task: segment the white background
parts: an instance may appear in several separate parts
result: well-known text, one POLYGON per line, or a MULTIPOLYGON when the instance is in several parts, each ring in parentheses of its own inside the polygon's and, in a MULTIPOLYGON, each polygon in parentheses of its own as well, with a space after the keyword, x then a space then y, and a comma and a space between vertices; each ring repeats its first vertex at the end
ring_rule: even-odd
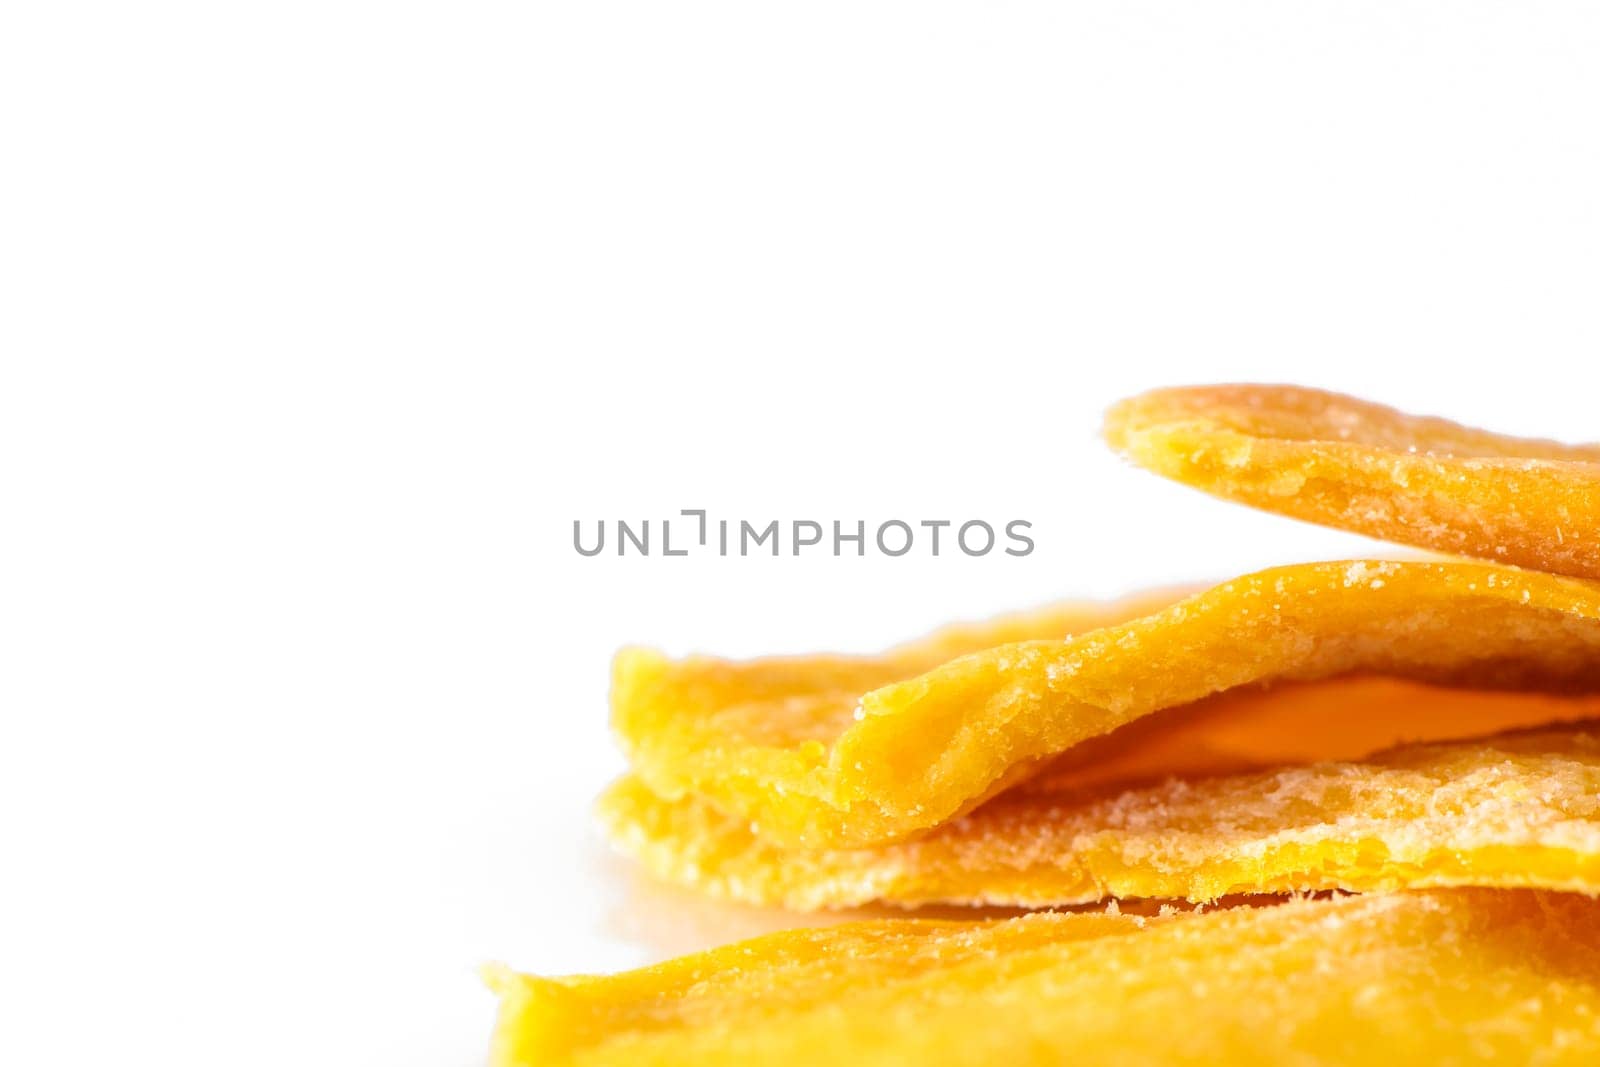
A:
POLYGON ((1600 439, 1600 18, 1591 5, 1440 2, 1002 3, 21 3, 0 13, 0 612, 1 1058, 5 1063, 476 1064, 493 1009, 473 970, 489 958, 544 972, 616 969, 754 930, 773 920, 640 887, 592 836, 589 799, 620 766, 605 729, 608 657, 624 641, 739 654, 880 646, 954 617, 1369 548, 1364 541, 1219 504, 1122 466, 1095 442, 1099 411, 1120 394, 1171 382, 1264 378, 1322 385, 1511 432, 1600 439), (571 520, 659 518, 691 506, 748 519, 1029 518, 1039 547, 1029 558, 578 558, 571 520))

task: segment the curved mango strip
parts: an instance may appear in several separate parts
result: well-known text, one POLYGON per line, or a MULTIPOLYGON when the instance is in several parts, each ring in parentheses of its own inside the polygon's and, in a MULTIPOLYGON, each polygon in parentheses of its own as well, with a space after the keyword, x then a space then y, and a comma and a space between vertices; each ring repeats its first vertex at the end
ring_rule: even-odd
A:
POLYGON ((1517 438, 1464 427, 1442 419, 1415 416, 1338 394, 1291 386, 1232 385, 1163 389, 1123 401, 1108 411, 1104 432, 1108 443, 1143 467, 1206 492, 1258 508, 1399 543, 1578 576, 1600 577, 1600 445, 1568 445, 1546 440, 1517 438))
POLYGON ((1485 564, 1357 561, 1286 566, 1238 578, 1140 618, 1059 640, 1026 641, 963 655, 900 681, 881 681, 908 664, 827 656, 737 663, 706 658, 674 662, 653 653, 625 650, 616 660, 612 695, 614 725, 636 773, 666 800, 693 794, 746 823, 768 843, 791 847, 861 847, 909 837, 950 819, 1039 770, 1043 761, 1146 715, 1244 685, 1278 680, 1313 679, 1360 672, 1493 687, 1600 689, 1600 584, 1485 564))
MULTIPOLYGON (((951 624, 878 655, 813 655, 734 661, 696 655, 676 662, 650 649, 625 648, 614 658, 612 694, 613 724, 629 757, 662 767, 655 778, 663 791, 683 792, 674 783, 712 781, 730 772, 759 790, 768 781, 778 792, 805 787, 806 765, 818 749, 848 728, 862 694, 919 675, 961 656, 1020 642, 1064 639, 1147 615, 1198 591, 1192 587, 1142 592, 1111 602, 1067 601, 972 622, 951 624)), ((1015 772, 1004 780, 1008 784, 1022 777, 1015 772)))
POLYGON ((979 923, 890 920, 776 934, 612 977, 545 979, 498 971, 488 977, 502 998, 490 1059, 492 1067, 802 1064, 997 1064, 1205 1062, 1245 1064, 1503 1062, 1594 1063, 1600 1052, 1600 903, 1579 896, 1518 891, 1458 890, 1340 898, 1156 917, 1046 913, 979 923))
POLYGON ((657 877, 725 898, 798 910, 854 906, 877 901, 909 906, 938 903, 1038 907, 1088 903, 1108 897, 1212 901, 1235 894, 1469 886, 1554 889, 1600 894, 1600 724, 1592 722, 1468 742, 1406 747, 1369 759, 1198 780, 1172 779, 1161 785, 1090 799, 1033 781, 916 840, 859 850, 784 850, 763 843, 742 824, 691 798, 665 803, 631 777, 615 785, 602 799, 601 812, 613 839, 657 877))

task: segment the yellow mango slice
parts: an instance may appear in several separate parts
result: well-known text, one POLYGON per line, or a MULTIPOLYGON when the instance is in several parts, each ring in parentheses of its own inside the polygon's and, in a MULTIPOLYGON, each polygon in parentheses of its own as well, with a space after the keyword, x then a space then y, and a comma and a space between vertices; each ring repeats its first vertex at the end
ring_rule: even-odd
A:
POLYGON ((802 910, 883 902, 909 906, 933 903, 1031 907, 1088 903, 1110 896, 1211 901, 1237 894, 1338 890, 1367 891, 1449 886, 1524 887, 1600 893, 1600 724, 1592 721, 1471 741, 1409 746, 1356 762, 1331 762, 1203 779, 1173 779, 1156 786, 1085 798, 1070 774, 1039 778, 918 839, 864 849, 785 850, 760 841, 740 822, 691 797, 662 802, 634 777, 619 782, 602 798, 601 813, 612 837, 657 877, 725 898, 802 910))
POLYGON ((1521 891, 1456 890, 1354 897, 1156 917, 1045 913, 982 923, 889 920, 775 934, 616 976, 545 979, 495 970, 488 978, 502 999, 490 1059, 492 1067, 847 1064, 1044 1065, 1087 1063, 1369 1064, 1497 1062, 1588 1065, 1600 1056, 1600 903, 1579 896, 1521 891))
POLYGON ((654 792, 669 800, 692 794, 750 825, 759 838, 786 847, 861 847, 909 837, 951 819, 1034 772, 1048 758, 1146 715, 1240 686, 1279 679, 1311 679, 1361 672, 1497 687, 1600 689, 1600 584, 1487 564, 1355 561, 1280 567, 1236 579, 1144 616, 1058 640, 1023 641, 928 664, 949 649, 880 658, 812 657, 733 662, 701 656, 675 662, 650 651, 625 649, 613 664, 613 724, 635 771, 654 792))
POLYGON ((1217 496, 1267 510, 1396 542, 1565 574, 1600 578, 1600 445, 1568 445, 1546 440, 1516 438, 1465 427, 1442 419, 1415 416, 1339 394, 1290 386, 1226 385, 1157 390, 1119 403, 1108 413, 1104 432, 1109 444, 1143 467, 1217 496))

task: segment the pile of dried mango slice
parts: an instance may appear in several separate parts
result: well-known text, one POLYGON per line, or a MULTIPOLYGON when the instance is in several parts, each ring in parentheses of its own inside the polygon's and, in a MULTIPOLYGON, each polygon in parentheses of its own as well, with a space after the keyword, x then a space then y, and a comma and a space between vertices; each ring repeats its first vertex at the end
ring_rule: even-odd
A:
POLYGON ((814 656, 738 662, 624 649, 614 664, 613 723, 633 769, 599 803, 610 837, 655 877, 731 901, 799 910, 961 904, 1049 910, 966 920, 901 917, 781 933, 613 977, 537 978, 496 970, 490 980, 503 999, 491 1056, 495 1064, 814 1063, 1286 1062, 1600 1062, 1600 580, 1600 447, 1508 438, 1305 388, 1232 386, 1161 390, 1116 406, 1105 437, 1135 462, 1221 497, 1468 559, 1311 563, 1248 574, 1210 589, 1162 591, 1111 604, 1069 604, 945 630, 877 656, 814 656))

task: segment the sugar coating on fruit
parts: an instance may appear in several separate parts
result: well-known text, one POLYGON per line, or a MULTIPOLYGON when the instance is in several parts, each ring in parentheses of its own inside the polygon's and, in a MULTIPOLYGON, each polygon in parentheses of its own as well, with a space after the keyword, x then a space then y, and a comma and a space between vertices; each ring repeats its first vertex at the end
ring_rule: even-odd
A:
POLYGON ((1529 887, 1600 894, 1600 724, 1592 720, 1473 740, 1403 747, 1363 759, 1213 776, 1187 776, 1118 791, 1086 790, 1069 770, 1042 776, 915 840, 857 849, 788 849, 772 846, 695 797, 664 802, 634 777, 616 784, 601 801, 601 815, 613 840, 656 877, 725 899, 806 910, 883 902, 907 906, 946 904, 1037 907, 1082 904, 1110 897, 1212 901, 1236 894, 1324 891, 1372 891, 1444 886, 1529 887))
POLYGON ((1160 389, 1119 403, 1108 412, 1103 432, 1109 444, 1141 466, 1214 495, 1267 510, 1400 543, 1576 576, 1600 577, 1600 445, 1574 445, 1497 434, 1430 417, 1415 416, 1339 394, 1291 386, 1229 385, 1160 389))
POLYGON ((1013 620, 991 630, 971 627, 960 640, 941 637, 875 657, 795 657, 739 662, 703 657, 674 661, 648 651, 624 650, 615 662, 613 723, 637 775, 665 800, 693 795, 723 813, 757 825, 764 841, 786 847, 859 847, 914 837, 1038 773, 1046 761, 1145 716, 1243 686, 1364 673, 1487 687, 1600 689, 1600 583, 1480 563, 1349 561, 1282 567, 1245 576, 1152 611, 1150 602, 1046 612, 1044 622, 1066 636, 1052 639, 1013 620), (988 646, 1001 633, 1021 640, 988 646))
POLYGON ((1576 894, 1444 889, 1156 915, 1043 913, 992 921, 886 920, 780 933, 612 977, 539 978, 497 969, 488 976, 502 1000, 490 1058, 493 1067, 803 1064, 1046 1065, 1066 1062, 1367 1063, 1508 1062, 1593 1063, 1600 1052, 1600 903, 1576 894))

